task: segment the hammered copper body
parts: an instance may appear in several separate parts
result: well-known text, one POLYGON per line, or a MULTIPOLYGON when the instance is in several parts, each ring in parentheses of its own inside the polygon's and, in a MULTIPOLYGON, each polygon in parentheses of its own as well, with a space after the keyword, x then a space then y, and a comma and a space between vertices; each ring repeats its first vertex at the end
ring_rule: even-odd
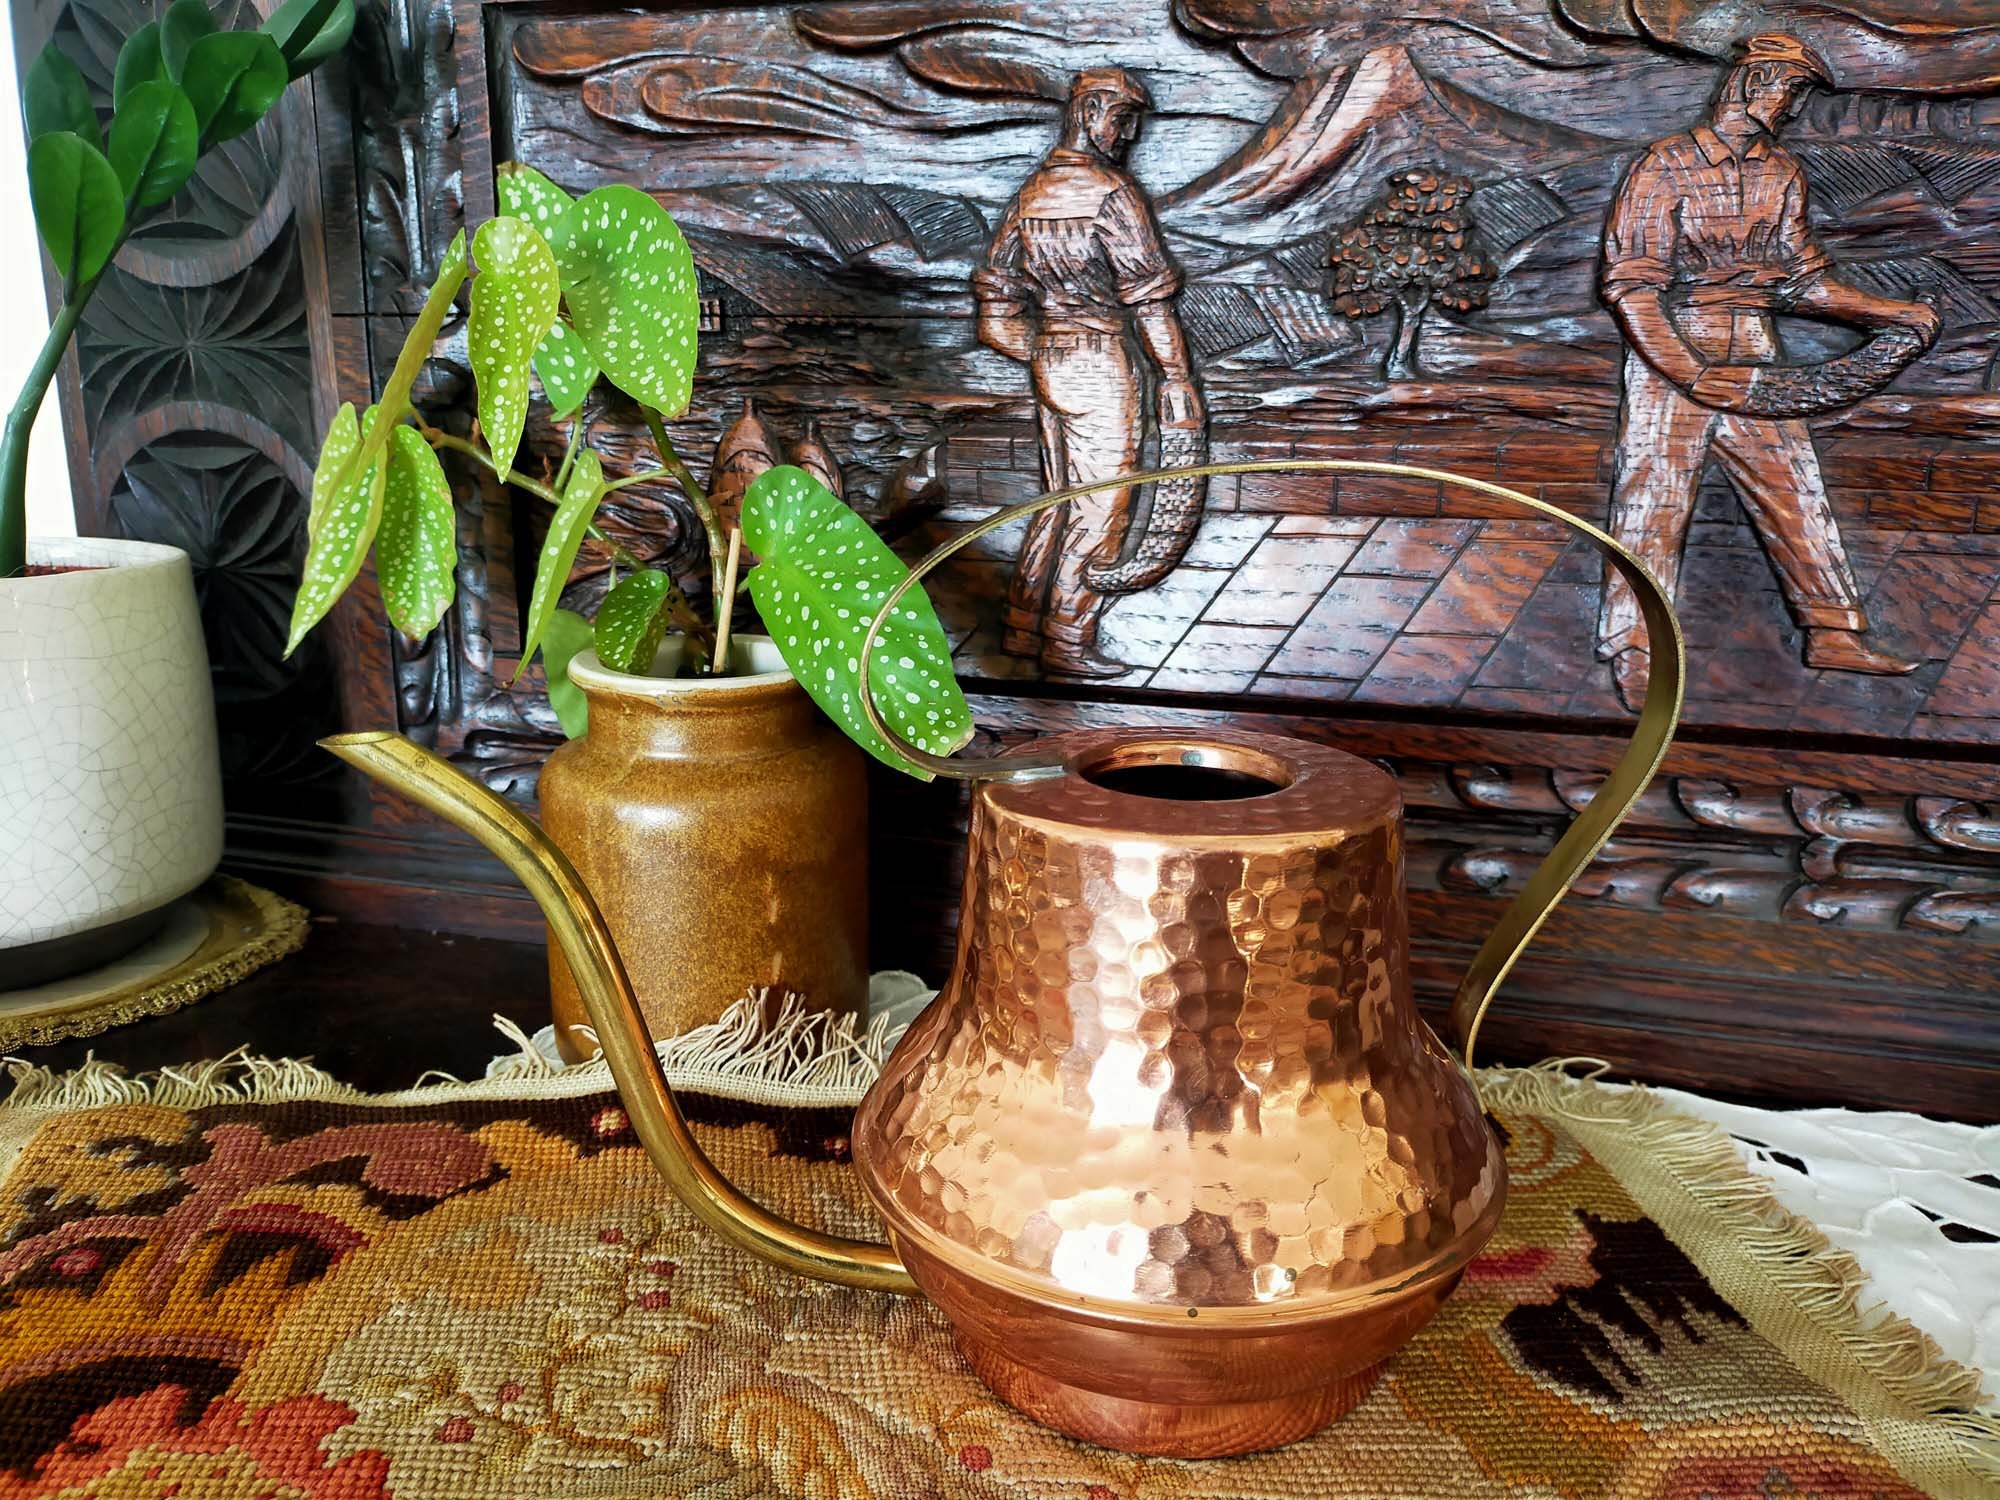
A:
MULTIPOLYGON (((432 754, 388 733, 327 741, 344 758, 456 822, 506 861, 547 914, 636 1130, 673 1193, 713 1232, 772 1264, 868 1291, 927 1292, 945 1312, 970 1363, 1004 1398, 1051 1425, 1125 1451, 1203 1457, 1272 1446, 1309 1433, 1366 1396, 1377 1365, 1430 1319, 1500 1215, 1503 1163, 1467 1076, 1414 1014, 1409 989, 1401 814, 1393 780, 1367 762, 1296 740, 1163 728, 1072 735, 968 767, 898 743, 913 764, 976 781, 958 965, 944 992, 899 1045, 857 1116, 854 1156, 895 1245, 851 1241, 781 1219, 737 1191, 700 1150, 666 1080, 631 983, 593 896, 560 850, 506 802, 432 754)), ((1664 591, 1627 548, 1555 506, 1481 480, 1363 460, 1284 460, 1211 465, 1094 482, 1001 512, 938 549, 880 605, 862 653, 863 678, 882 623, 919 576, 979 534, 1093 490, 1155 480, 1256 472, 1419 475, 1563 524, 1601 550, 1639 599, 1652 643, 1647 698, 1630 745, 1495 926, 1459 984, 1452 1020, 1468 1063, 1481 1018, 1516 958, 1647 786, 1677 723, 1684 663, 1681 634, 1664 591)), ((866 695, 870 724, 896 742, 866 695)))
POLYGON ((1410 993, 1400 796, 1388 773, 1340 750, 1274 737, 1126 729, 1043 741, 1066 758, 1059 776, 979 786, 974 795, 958 950, 950 986, 899 1044, 855 1121, 855 1157, 895 1247, 921 1288, 947 1311, 968 1360, 1009 1400, 1071 1434, 1134 1451, 1217 1454, 1274 1445, 1319 1427, 1366 1391, 1365 1373, 1428 1318, 1499 1220, 1505 1166, 1468 1081, 1419 1018, 1410 993))

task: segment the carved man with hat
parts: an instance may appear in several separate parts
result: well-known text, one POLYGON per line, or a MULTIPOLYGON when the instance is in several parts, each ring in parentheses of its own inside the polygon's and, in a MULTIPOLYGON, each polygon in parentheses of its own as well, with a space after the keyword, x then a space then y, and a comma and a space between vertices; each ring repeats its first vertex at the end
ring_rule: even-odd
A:
MULTIPOLYGON (((1817 453, 1804 419, 1751 415, 1748 389, 1758 370, 1782 359, 1773 315, 1790 314, 1866 327, 1915 330, 1926 345, 1938 332, 1938 313, 1928 303, 1882 297, 1843 280, 1810 231, 1805 172, 1776 135, 1810 87, 1834 85, 1828 66, 1810 47, 1789 36, 1759 35, 1742 44, 1705 122, 1653 144, 1636 161, 1617 190, 1607 219, 1600 286, 1628 342, 1611 514, 1611 531, 1644 559, 1671 594, 1677 591, 1681 557, 1702 477, 1711 459, 1718 460, 1759 532, 1804 637, 1807 666, 1875 674, 1906 674, 1918 665, 1871 644, 1859 590, 1823 482, 1817 453)), ((1642 698, 1648 661, 1636 601, 1621 579, 1607 573, 1598 643, 1629 708, 1642 698)))
MULTIPOLYGON (((1060 142, 1027 180, 1003 214, 983 268, 973 278, 981 341, 1030 367, 1037 408, 1043 481, 1050 490, 1115 476, 1138 467, 1145 432, 1148 360, 1159 376, 1156 407, 1163 424, 1199 428, 1205 419, 1185 338, 1174 305, 1182 275, 1163 244, 1150 202, 1122 163, 1150 101, 1143 86, 1122 68, 1093 68, 1078 73, 1072 83, 1060 142)), ((1106 678, 1131 670, 1097 649, 1099 618, 1107 601, 1086 576, 1117 561, 1132 519, 1136 492, 1129 487, 1086 497, 1033 518, 1024 540, 1006 604, 1004 648, 1034 658, 1051 674, 1106 678)))

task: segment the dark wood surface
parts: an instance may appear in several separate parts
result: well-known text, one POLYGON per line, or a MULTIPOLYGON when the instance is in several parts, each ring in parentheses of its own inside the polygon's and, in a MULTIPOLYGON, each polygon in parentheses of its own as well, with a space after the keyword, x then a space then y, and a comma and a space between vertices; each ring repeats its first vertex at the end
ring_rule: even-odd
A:
MULTIPOLYGON (((320 918, 301 952, 194 1006, 88 1037, 18 1051, 32 1063, 63 1071, 94 1058, 137 1072, 224 1057, 241 1050, 255 1056, 304 1058, 342 1082, 372 1093, 406 1089, 433 1070, 472 1080, 512 1045, 493 1023, 503 1015, 531 1034, 549 1020, 546 966, 540 944, 320 918)), ((1513 997, 1492 1012, 1484 1040, 1488 1062, 1532 1063, 1548 1053, 1602 1058, 1622 1077, 1647 1078, 1742 1102, 1777 1106, 1895 1104, 1898 1095, 1875 1080, 1898 1060, 1871 1040, 1837 1034, 1819 1014, 1777 1018, 1816 1038, 1815 1048, 1795 1051, 1795 1069, 1775 1088, 1747 1087, 1723 1016, 1688 1017, 1676 992, 1592 958, 1538 964, 1532 1002, 1513 997), (1648 1041, 1635 1042, 1631 1015, 1648 1011, 1669 1016, 1648 1041), (1619 993, 1627 1004, 1609 1024, 1602 1019, 1606 994, 1619 993)), ((1960 1102, 1936 1112, 1977 1121, 2000 1119, 2000 1101, 1977 1088, 1981 1072, 1968 1066, 1939 1088, 1960 1102)), ((1462 956, 1419 964, 1418 985, 1426 1017, 1441 1028, 1462 956)), ((1438 903, 1420 892, 1413 897, 1412 919, 1420 926, 1439 917, 1438 903)))
MULTIPOLYGON (((557 734, 536 667, 513 681, 540 514, 464 481, 458 603, 429 640, 396 640, 364 584, 299 657, 277 661, 316 437, 333 402, 370 396, 451 233, 491 213, 493 162, 518 156, 573 190, 627 180, 657 194, 688 228, 709 301, 695 410, 672 430, 699 468, 811 455, 911 553, 1043 485, 1045 451, 1027 366, 1006 351, 1007 284, 974 282, 1006 261, 1005 210, 1061 140, 1074 76, 1122 67, 1147 95, 1127 169, 1184 281, 1174 299, 1214 457, 1338 456, 1426 464, 1514 486, 1624 534, 1688 522, 1677 593, 1691 648, 1688 724, 1647 804, 1543 935, 1502 1001, 1499 1036, 1517 1056, 1593 1050, 1649 1075, 1710 1088, 1994 1115, 2000 1102, 2000 536, 2000 112, 1991 39, 1945 5, 1888 7, 1483 5, 1388 17, 1341 1, 1149 0, 1137 10, 1068 0, 884 0, 792 6, 365 0, 354 46, 212 176, 198 210, 127 251, 64 386, 85 525, 181 543, 196 555, 217 669, 236 869, 339 917, 536 941, 535 911, 467 842, 344 775, 310 746, 327 728, 396 725, 523 802, 557 734), (1606 225, 1648 149, 1727 119, 1735 44, 1789 26, 1831 79, 1765 135, 1799 164, 1808 230, 1851 295, 1802 301, 1780 320, 1786 361, 1823 372, 1740 409, 1808 411, 1805 436, 1696 453, 1692 510, 1618 514, 1620 409, 1631 416, 1629 346, 1663 370, 1675 352, 1635 326, 1602 279, 1606 225), (1838 617, 1800 607, 1838 568, 1773 563, 1816 484, 1850 568, 1873 662, 1810 635, 1838 617), (1353 274, 1385 248, 1391 195, 1414 184, 1423 214, 1412 244, 1447 256, 1432 285, 1358 297, 1353 274), (1921 296, 1938 308, 1938 341, 1879 390, 1868 383, 1867 324, 1921 296)), ((1245 721, 1331 740, 1393 767, 1410 806, 1419 971, 1435 996, 1603 770, 1630 721, 1602 647, 1598 566, 1559 535, 1422 482, 1250 476, 1209 487, 1198 532, 1167 578, 1098 610, 1102 648, 1134 669, 1113 682, 1084 681, 1007 620, 1021 538, 1004 531, 954 564, 933 587, 990 748, 1075 722, 1245 721)), ((874 791, 874 960, 932 970, 950 946, 960 831, 954 794, 879 777, 874 791)), ((624 490, 607 528, 700 591, 707 559, 677 494, 624 490)), ((33 0, 12 12, 23 61, 43 39, 143 0, 33 0)), ((449 424, 470 408, 461 342, 449 327, 419 394, 449 424)), ((589 432, 615 473, 644 461, 631 411, 594 404, 589 432)), ((1136 356, 1144 381, 1173 383, 1172 337, 1136 356)), ((587 553, 570 603, 604 586, 587 553)), ((1143 392, 1144 447, 1162 440, 1154 400, 1143 392)))
POLYGON ((322 918, 315 921, 301 951, 194 1005, 90 1037, 19 1051, 29 1061, 59 1070, 72 1069, 91 1056, 136 1071, 224 1057, 240 1048, 255 1056, 306 1059, 341 1081, 374 1093, 408 1088, 433 1068, 467 1079, 480 1076, 489 1060, 510 1048, 492 1022, 502 1014, 530 1033, 548 1022, 547 973, 541 944, 426 932, 322 918))

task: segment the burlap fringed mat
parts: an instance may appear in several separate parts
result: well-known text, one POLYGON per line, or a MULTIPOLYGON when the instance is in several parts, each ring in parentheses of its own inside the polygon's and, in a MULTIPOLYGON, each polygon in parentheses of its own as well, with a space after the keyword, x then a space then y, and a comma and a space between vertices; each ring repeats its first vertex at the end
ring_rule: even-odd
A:
POLYGON ((304 908, 251 883, 218 873, 174 905, 162 929, 135 950, 94 971, 33 987, 0 992, 0 1050, 47 1045, 67 1038, 93 1036, 115 1027, 178 1010, 226 989, 298 950, 306 941, 309 919, 304 908))
MULTIPOLYGON (((21 1068, 0 1126, 0 1497, 540 1497, 1046 1497, 1050 1500, 1561 1497, 1565 1500, 1845 1500, 2000 1494, 2000 1417, 1976 1413, 1977 1382, 1905 1324, 1857 1312, 1855 1266, 1776 1205, 1719 1133, 1650 1099, 1550 1070, 1486 1074, 1486 1098, 1507 1135, 1512 1188, 1506 1220, 1439 1319, 1399 1356, 1363 1406, 1320 1437, 1272 1454, 1200 1465, 1129 1458, 1062 1440, 994 1402, 958 1359, 941 1319, 923 1304, 807 1284, 722 1248, 667 1198, 597 1067, 557 1074, 525 1055, 509 1076, 366 1098, 299 1063, 238 1060, 132 1081, 103 1068, 59 1078, 21 1068)), ((739 1183, 784 1211, 853 1234, 874 1229, 846 1160, 846 1110, 724 1100, 691 1096, 705 1146, 739 1183)), ((727 1085, 712 1036, 678 1060, 727 1085)))

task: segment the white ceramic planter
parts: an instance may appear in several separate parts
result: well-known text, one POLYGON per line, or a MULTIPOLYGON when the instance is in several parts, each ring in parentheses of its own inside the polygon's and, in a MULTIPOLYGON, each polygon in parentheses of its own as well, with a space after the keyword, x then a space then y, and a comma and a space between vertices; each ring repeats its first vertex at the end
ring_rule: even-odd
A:
POLYGON ((220 859, 223 831, 220 775, 211 684, 188 556, 175 548, 141 542, 88 538, 30 540, 29 563, 84 570, 0 581, 0 991, 50 977, 50 970, 107 962, 150 930, 147 920, 205 881, 220 859))

